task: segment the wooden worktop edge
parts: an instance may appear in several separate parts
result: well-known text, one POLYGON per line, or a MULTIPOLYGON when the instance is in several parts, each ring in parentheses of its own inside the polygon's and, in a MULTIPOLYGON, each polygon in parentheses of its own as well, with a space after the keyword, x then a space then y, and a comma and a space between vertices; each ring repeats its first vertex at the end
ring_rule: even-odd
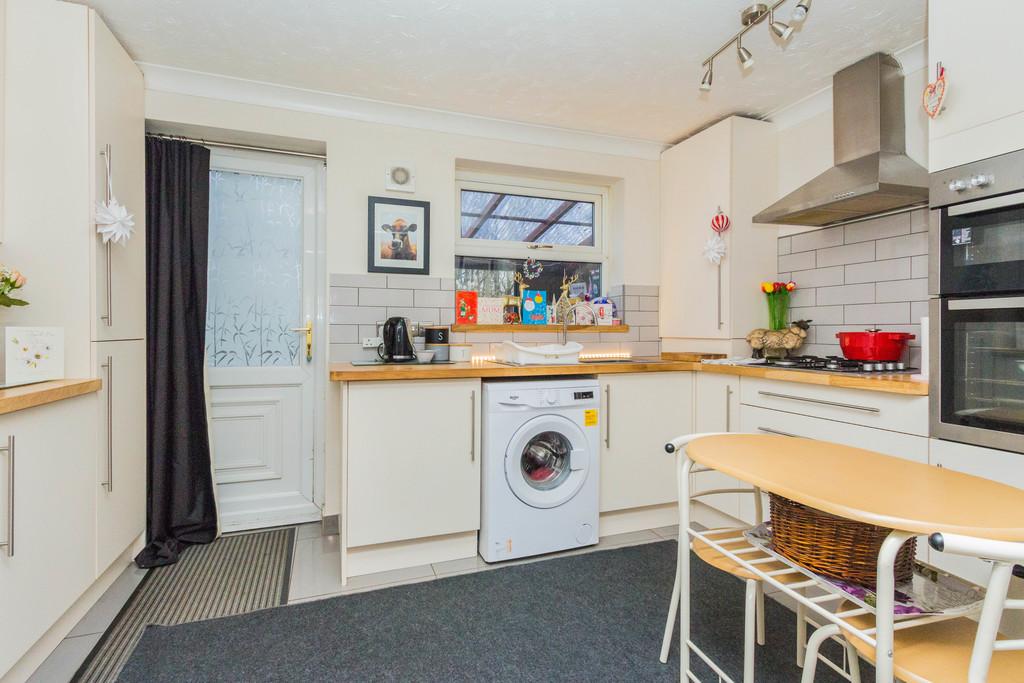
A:
POLYGON ((102 387, 102 382, 98 379, 64 379, 44 382, 22 386, 0 389, 0 414, 6 414, 63 400, 99 391, 102 387))

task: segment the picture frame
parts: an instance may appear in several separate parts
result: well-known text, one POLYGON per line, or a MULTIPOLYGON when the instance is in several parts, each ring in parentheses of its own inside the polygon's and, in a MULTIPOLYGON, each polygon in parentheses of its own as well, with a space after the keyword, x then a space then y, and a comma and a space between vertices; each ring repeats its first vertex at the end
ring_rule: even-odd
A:
POLYGON ((368 257, 367 270, 371 273, 383 273, 421 275, 429 275, 430 202, 384 197, 369 196, 368 201, 368 257))

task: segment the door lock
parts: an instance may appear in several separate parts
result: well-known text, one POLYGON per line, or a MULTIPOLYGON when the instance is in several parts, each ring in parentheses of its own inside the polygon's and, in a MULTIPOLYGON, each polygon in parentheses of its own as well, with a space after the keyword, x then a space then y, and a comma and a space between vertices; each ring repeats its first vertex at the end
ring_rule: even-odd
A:
POLYGON ((311 319, 307 318, 306 324, 304 327, 292 328, 290 331, 298 333, 301 332, 305 334, 306 358, 307 362, 312 362, 313 329, 311 319))

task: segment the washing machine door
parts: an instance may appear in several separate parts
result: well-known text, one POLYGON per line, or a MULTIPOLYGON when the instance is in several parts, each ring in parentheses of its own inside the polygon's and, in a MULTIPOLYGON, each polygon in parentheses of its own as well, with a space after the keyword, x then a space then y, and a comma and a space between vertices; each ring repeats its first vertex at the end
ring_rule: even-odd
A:
POLYGON ((525 504, 539 508, 550 508, 559 506, 573 498, 583 485, 591 468, 591 455, 583 432, 576 424, 564 417, 556 415, 546 415, 534 418, 520 427, 513 436, 507 448, 505 460, 506 479, 513 493, 525 504))

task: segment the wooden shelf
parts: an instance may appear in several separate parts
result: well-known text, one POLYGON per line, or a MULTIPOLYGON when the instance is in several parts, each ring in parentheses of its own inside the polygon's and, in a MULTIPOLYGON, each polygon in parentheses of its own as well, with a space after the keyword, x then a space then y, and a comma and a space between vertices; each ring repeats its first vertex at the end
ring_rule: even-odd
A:
MULTIPOLYGON (((562 325, 538 325, 522 324, 508 325, 504 324, 498 325, 464 325, 455 325, 451 327, 451 332, 472 333, 492 333, 515 332, 537 333, 548 332, 562 332, 562 325)), ((629 325, 606 325, 602 326, 590 325, 569 325, 568 331, 575 332, 625 333, 629 331, 629 325)))

